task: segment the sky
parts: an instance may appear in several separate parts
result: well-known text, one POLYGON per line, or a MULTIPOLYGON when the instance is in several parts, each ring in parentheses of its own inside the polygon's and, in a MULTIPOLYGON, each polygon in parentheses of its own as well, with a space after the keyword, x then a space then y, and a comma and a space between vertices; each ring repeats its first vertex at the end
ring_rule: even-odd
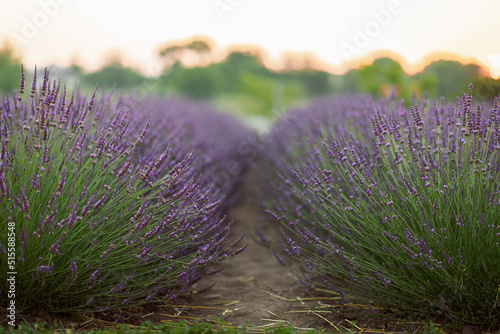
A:
POLYGON ((314 55, 325 68, 333 73, 339 73, 371 59, 373 55, 388 54, 400 61, 409 73, 417 71, 425 63, 439 58, 473 62, 486 66, 494 77, 500 76, 500 19, 500 0, 477 0, 473 2, 462 0, 175 0, 112 1, 106 0, 0 0, 0 43, 8 39, 14 46, 26 67, 36 64, 40 67, 51 65, 67 66, 75 62, 90 71, 100 67, 114 54, 120 54, 125 64, 133 67, 145 74, 156 75, 162 66, 157 52, 160 45, 173 40, 181 40, 200 35, 209 37, 215 43, 215 52, 221 54, 234 45, 251 45, 262 49, 269 64, 279 65, 283 55, 289 53, 314 55))

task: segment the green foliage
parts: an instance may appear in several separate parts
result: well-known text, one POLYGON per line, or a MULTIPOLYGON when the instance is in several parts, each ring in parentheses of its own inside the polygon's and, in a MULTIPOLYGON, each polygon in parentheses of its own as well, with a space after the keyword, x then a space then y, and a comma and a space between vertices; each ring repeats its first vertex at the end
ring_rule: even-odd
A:
MULTIPOLYGON (((432 63, 425 67, 422 73, 432 77, 436 85, 436 90, 433 96, 440 97, 442 96, 448 99, 452 100, 458 95, 465 85, 474 81, 479 75, 479 66, 475 65, 463 65, 456 61, 448 61, 440 60, 432 63)), ((416 74, 417 79, 420 79, 420 75, 416 74)))
MULTIPOLYGON (((214 63, 204 67, 185 68, 179 63, 175 63, 169 70, 169 75, 162 79, 162 88, 164 92, 179 94, 198 99, 209 99, 216 100, 222 98, 232 99, 231 105, 235 105, 241 115, 259 115, 272 118, 273 107, 282 110, 306 98, 307 89, 301 81, 292 74, 283 75, 271 72, 261 64, 256 56, 239 52, 232 52, 222 63, 214 63)), ((309 79, 314 77, 314 73, 309 73, 309 79)), ((320 85, 320 89, 326 89, 320 85)))
POLYGON ((250 72, 245 72, 241 71, 236 93, 237 95, 248 99, 248 103, 244 105, 246 114, 259 115, 273 117, 273 109, 283 110, 287 107, 297 103, 304 94, 302 85, 298 82, 289 81, 285 82, 269 77, 260 77, 255 75, 250 72))
MULTIPOLYGON (((407 82, 407 77, 399 63, 389 58, 381 58, 374 61, 372 65, 364 67, 358 70, 360 83, 361 92, 367 92, 375 96, 379 95, 384 96, 388 96, 392 87, 397 87, 398 93, 401 92, 408 93, 407 82)), ((402 93, 401 97, 405 97, 402 93)))
MULTIPOLYGON (((124 66, 118 61, 112 62, 96 72, 87 74, 81 73, 81 84, 87 88, 97 82, 106 87, 115 86, 119 91, 129 92, 139 89, 151 94, 178 95, 199 99, 215 101, 222 99, 233 99, 229 104, 235 106, 240 115, 258 115, 273 118, 273 109, 285 110, 316 97, 344 93, 368 93, 374 96, 386 97, 394 93, 409 103, 413 95, 423 95, 426 91, 430 96, 443 97, 452 101, 461 93, 462 87, 472 82, 478 88, 475 93, 477 98, 487 101, 500 93, 500 81, 481 76, 478 65, 463 65, 455 61, 436 61, 430 64, 421 72, 411 76, 405 73, 400 64, 389 58, 377 58, 372 64, 351 70, 342 75, 334 75, 327 72, 308 68, 299 70, 274 72, 264 66, 258 53, 233 51, 221 62, 211 62, 211 46, 208 42, 195 40, 189 42, 164 46, 159 53, 165 63, 165 71, 156 77, 145 77, 135 70, 124 66), (186 67, 179 61, 186 52, 196 56, 209 65, 204 66, 186 67)), ((0 71, 11 74, 4 76, 0 82, 0 90, 11 90, 16 87, 15 71, 20 66, 7 48, 0 55, 0 71)))
POLYGON ((9 44, 5 44, 0 50, 0 92, 11 92, 19 87, 19 76, 20 62, 15 56, 12 48, 9 44))
POLYGON ((213 66, 189 68, 184 68, 179 66, 174 68, 166 79, 167 86, 167 90, 196 99, 206 99, 214 97, 221 91, 221 87, 226 79, 213 66))
MULTIPOLYGON (((290 73, 290 76, 300 85, 306 90, 307 96, 312 97, 328 95, 332 93, 332 88, 329 81, 330 76, 327 72, 305 69, 301 71, 297 71, 294 73, 290 73)), ((278 76, 287 77, 287 73, 283 73, 278 76)))
POLYGON ((422 328, 421 334, 442 334, 442 331, 439 330, 433 322, 430 322, 426 327, 422 328))
POLYGON ((139 86, 143 83, 145 79, 142 75, 130 68, 125 67, 117 63, 113 63, 95 72, 88 74, 83 77, 83 84, 91 85, 95 85, 95 83, 99 83, 101 86, 110 88, 114 86, 118 89, 122 89, 131 88, 139 86))
POLYGON ((473 78, 472 82, 475 88, 474 91, 474 97, 482 101, 488 101, 496 97, 500 97, 500 80, 496 80, 491 78, 480 76, 476 76, 478 77, 473 78))
POLYGON ((440 60, 431 63, 420 72, 411 76, 406 74, 398 63, 388 58, 381 58, 376 60, 370 65, 348 71, 343 75, 335 75, 331 77, 331 91, 337 93, 368 93, 374 96, 388 97, 394 90, 398 97, 404 98, 409 104, 413 95, 423 95, 426 91, 430 96, 443 97, 449 100, 453 100, 460 95, 462 88, 472 82, 478 89, 475 97, 481 100, 490 100, 500 92, 500 81, 489 78, 485 78, 481 75, 479 65, 463 65, 455 61, 440 60))

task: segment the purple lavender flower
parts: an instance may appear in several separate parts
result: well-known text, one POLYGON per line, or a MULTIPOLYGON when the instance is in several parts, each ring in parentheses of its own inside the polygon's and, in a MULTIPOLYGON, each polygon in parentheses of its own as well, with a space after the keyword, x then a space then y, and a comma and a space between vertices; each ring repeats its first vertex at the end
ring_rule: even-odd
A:
MULTIPOLYGON (((155 296, 166 295, 173 300, 205 275, 214 273, 210 267, 228 257, 237 255, 247 247, 243 237, 231 241, 227 209, 237 198, 237 191, 250 160, 239 147, 255 135, 239 124, 237 120, 214 110, 206 104, 177 99, 167 100, 148 98, 139 101, 126 96, 112 97, 95 89, 90 96, 80 91, 70 92, 56 80, 49 80, 49 71, 45 70, 43 81, 38 88, 36 68, 29 101, 18 100, 16 96, 5 95, 0 106, 0 203, 4 203, 0 212, 0 222, 15 222, 19 235, 20 257, 26 270, 27 280, 19 276, 17 288, 24 293, 23 301, 28 309, 43 304, 50 308, 84 312, 115 308, 151 300, 155 296), (58 298, 49 298, 45 291, 52 291, 58 298), (10 120, 19 110, 17 122, 10 120)), ((8 253, 6 234, 0 234, 0 252, 8 253)), ((23 67, 20 84, 20 94, 26 87, 23 67)))
MULTIPOLYGON (((345 96, 315 101, 305 109, 291 111, 276 122, 265 140, 267 145, 261 156, 260 179, 264 210, 271 216, 274 223, 287 228, 280 241, 283 251, 303 265, 303 270, 315 273, 318 278, 313 284, 308 281, 309 273, 303 280, 307 286, 317 284, 331 291, 345 291, 394 307, 445 311, 454 319, 462 319, 464 303, 486 314, 488 307, 474 301, 480 299, 492 307, 500 276, 490 267, 498 248, 497 235, 500 235, 485 218, 487 214, 490 222, 499 220, 500 191, 498 143, 500 139, 498 102, 473 104, 471 87, 453 105, 421 98, 408 109, 403 102, 359 96, 345 96), (461 287, 470 293, 468 302, 455 298, 453 292, 443 288, 440 301, 434 287, 452 286, 459 276, 461 287), (481 274, 481 289, 475 283, 467 284, 463 281, 471 271, 481 274), (300 252, 293 249, 301 241, 300 252), (316 238, 305 237, 305 230, 316 238), (367 278, 367 272, 373 273, 373 277, 367 278)), ((484 318, 480 321, 491 324, 491 319, 484 318)))
POLYGON ((53 272, 55 265, 53 262, 50 266, 42 265, 38 266, 37 269, 38 272, 42 272, 47 274, 51 274, 53 272))

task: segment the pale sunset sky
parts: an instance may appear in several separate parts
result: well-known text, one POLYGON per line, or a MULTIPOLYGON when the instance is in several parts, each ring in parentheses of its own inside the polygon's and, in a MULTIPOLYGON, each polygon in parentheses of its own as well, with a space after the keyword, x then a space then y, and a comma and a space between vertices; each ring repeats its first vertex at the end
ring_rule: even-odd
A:
POLYGON ((159 45, 172 40, 182 40, 198 35, 206 36, 214 42, 215 54, 223 55, 231 45, 249 45, 261 48, 270 64, 277 66, 285 53, 314 55, 332 73, 341 73, 350 67, 361 63, 375 54, 390 54, 402 63, 407 72, 415 72, 427 61, 441 58, 473 62, 486 66, 494 77, 500 76, 500 0, 477 0, 473 2, 462 0, 176 0, 113 1, 99 0, 0 0, 0 43, 9 40, 14 46, 16 53, 27 67, 52 65, 67 66, 74 62, 89 70, 94 70, 103 65, 112 54, 120 54, 125 64, 133 67, 146 74, 156 74, 161 67, 157 53, 159 45))

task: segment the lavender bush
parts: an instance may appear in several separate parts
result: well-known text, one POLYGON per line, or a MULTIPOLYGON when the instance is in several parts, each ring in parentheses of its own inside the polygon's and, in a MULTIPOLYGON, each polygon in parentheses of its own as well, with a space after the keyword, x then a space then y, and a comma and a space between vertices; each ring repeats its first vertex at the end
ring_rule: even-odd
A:
POLYGON ((101 311, 165 298, 173 299, 202 277, 219 271, 211 265, 243 250, 245 246, 237 248, 240 240, 227 244, 230 224, 225 218, 224 201, 237 185, 237 174, 222 186, 210 181, 206 174, 219 172, 222 164, 233 159, 231 155, 240 139, 248 131, 223 115, 186 101, 155 102, 156 110, 146 102, 123 97, 115 98, 106 94, 99 97, 95 90, 90 98, 77 91, 71 94, 56 81, 50 82, 47 69, 41 84, 37 84, 36 68, 30 92, 25 85, 25 75, 23 71, 19 94, 4 97, 0 106, 0 258, 0 303, 7 305, 7 272, 16 272, 16 310, 21 313, 37 306, 52 311, 101 311), (201 112, 211 121, 212 128, 202 133, 190 131, 190 127, 201 127, 201 112), (228 132, 228 140, 224 142, 212 140, 211 135, 228 132), (199 146, 205 141, 214 146, 206 147, 199 146))
MULTIPOLYGON (((500 265, 500 181, 500 119, 498 98, 490 105, 472 103, 472 85, 454 104, 421 99, 408 109, 397 99, 376 100, 355 96, 318 101, 305 110, 292 112, 276 123, 268 138, 269 145, 263 170, 263 184, 268 184, 266 201, 267 211, 282 227, 281 247, 285 253, 301 262, 303 270, 299 275, 303 283, 310 287, 322 287, 346 297, 353 297, 371 304, 375 313, 377 306, 424 316, 443 315, 455 321, 496 328, 500 323, 500 265)), ((283 266, 289 264, 275 252, 283 266)))
MULTIPOLYGON (((223 115, 207 104, 180 99, 163 100, 150 98, 138 102, 137 108, 148 114, 152 115, 152 126, 159 134, 165 129, 171 129, 169 133, 171 138, 186 143, 185 145, 178 145, 177 150, 171 152, 175 156, 186 156, 191 153, 195 154, 197 167, 190 170, 187 176, 197 178, 203 178, 202 187, 211 188, 213 199, 222 200, 225 207, 235 203, 236 198, 235 193, 245 172, 248 159, 241 151, 238 146, 246 143, 253 135, 251 131, 241 126, 238 120, 228 115, 223 115)), ((165 139, 164 136, 150 136, 145 146, 149 152, 161 153, 162 144, 165 139)))

